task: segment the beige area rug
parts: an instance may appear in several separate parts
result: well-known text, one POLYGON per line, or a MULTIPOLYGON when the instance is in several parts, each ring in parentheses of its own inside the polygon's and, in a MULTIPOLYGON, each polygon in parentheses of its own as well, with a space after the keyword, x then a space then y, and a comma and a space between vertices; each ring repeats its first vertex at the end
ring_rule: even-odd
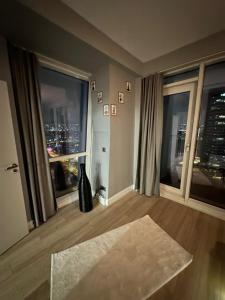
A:
POLYGON ((148 215, 142 218, 80 244, 61 252, 52 255, 51 276, 51 300, 113 300, 139 300, 146 299, 190 264, 192 260, 192 256, 185 250, 154 222, 148 215))

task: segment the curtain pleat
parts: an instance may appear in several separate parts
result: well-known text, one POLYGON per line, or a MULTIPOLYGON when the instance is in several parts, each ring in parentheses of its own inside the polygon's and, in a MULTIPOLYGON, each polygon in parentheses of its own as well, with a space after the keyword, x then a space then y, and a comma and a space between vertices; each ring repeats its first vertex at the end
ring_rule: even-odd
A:
POLYGON ((38 76, 38 62, 34 54, 8 44, 8 47, 13 84, 15 103, 17 114, 25 171, 31 210, 36 227, 37 226, 44 222, 50 217, 55 214, 57 206, 52 184, 49 166, 48 156, 46 146, 43 122, 42 120, 41 103, 40 90, 38 76))
POLYGON ((163 117, 163 92, 162 90, 163 86, 161 74, 155 74, 143 79, 142 78, 141 101, 140 126, 138 159, 136 180, 135 187, 139 190, 140 194, 144 194, 148 196, 156 195, 160 195, 160 169, 161 151, 162 139, 163 117))

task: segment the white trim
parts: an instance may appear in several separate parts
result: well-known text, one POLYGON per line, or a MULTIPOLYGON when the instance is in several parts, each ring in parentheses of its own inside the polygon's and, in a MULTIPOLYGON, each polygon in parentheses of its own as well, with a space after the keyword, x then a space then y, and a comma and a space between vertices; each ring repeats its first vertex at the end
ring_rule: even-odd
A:
POLYGON ((108 206, 108 200, 106 199, 100 195, 99 194, 98 200, 100 204, 104 206, 108 206))
POLYGON ((225 59, 225 51, 220 51, 220 52, 202 57, 198 59, 193 60, 183 64, 179 65, 166 69, 159 71, 159 73, 163 73, 163 75, 167 75, 178 74, 182 72, 184 72, 196 67, 197 67, 202 63, 204 63, 206 65, 211 63, 215 63, 225 59))
POLYGON ((27 222, 29 232, 30 231, 34 229, 34 222, 35 221, 31 220, 27 222))
POLYGON ((167 191, 160 190, 160 196, 164 198, 168 199, 185 206, 201 212, 207 214, 225 221, 225 214, 224 209, 216 207, 217 206, 210 205, 201 201, 199 201, 195 199, 189 198, 188 201, 184 201, 183 197, 173 194, 165 192, 167 191))
POLYGON ((196 82, 198 81, 198 77, 194 77, 184 80, 177 81, 172 83, 163 85, 163 87, 164 89, 177 86, 182 85, 183 85, 191 83, 196 82))
POLYGON ((70 159, 77 158, 85 156, 88 156, 88 153, 86 152, 80 152, 82 153, 77 153, 73 154, 65 155, 55 157, 51 157, 49 158, 49 162, 62 161, 70 159))
POLYGON ((91 73, 88 73, 83 71, 79 69, 63 63, 40 54, 36 54, 39 62, 41 65, 47 68, 49 68, 53 70, 58 71, 63 73, 77 78, 80 79, 88 81, 91 76, 91 73))
POLYGON ((57 208, 59 209, 67 205, 75 202, 78 201, 78 191, 74 191, 74 192, 67 194, 63 196, 57 198, 57 208))
POLYGON ((160 196, 173 200, 174 198, 179 202, 184 202, 184 198, 180 189, 164 184, 160 183, 160 196))
POLYGON ((218 56, 214 57, 211 58, 201 62, 200 65, 203 64, 206 66, 209 65, 213 64, 218 63, 225 60, 225 55, 223 51, 223 55, 218 56))
POLYGON ((108 205, 110 205, 118 200, 124 196, 131 191, 134 190, 134 185, 132 185, 128 187, 114 195, 108 199, 108 205))
POLYGON ((112 204, 118 200, 123 197, 128 193, 133 190, 134 190, 134 185, 132 185, 128 187, 114 195, 108 199, 106 199, 101 196, 99 196, 99 199, 98 197, 100 204, 102 204, 104 206, 108 206, 112 204))
POLYGON ((51 256, 51 261, 50 276, 50 300, 53 300, 53 287, 52 289, 53 285, 53 269, 54 257, 52 253, 51 256))
POLYGON ((190 147, 192 134, 192 129, 193 125, 192 121, 194 113, 194 109, 195 105, 194 105, 196 90, 196 85, 197 84, 194 83, 190 84, 189 108, 188 106, 187 122, 186 133, 184 149, 183 168, 182 167, 181 184, 182 196, 184 196, 185 192, 185 184, 187 176, 187 172, 189 164, 190 151, 190 147))
POLYGON ((196 97, 196 103, 194 111, 194 116, 192 132, 191 143, 189 159, 189 164, 187 172, 186 188, 185 197, 185 201, 189 201, 188 200, 190 193, 191 180, 192 176, 193 166, 195 154, 195 152, 197 137, 198 126, 200 115, 201 102, 203 86, 204 74, 204 64, 203 62, 200 66, 198 83, 196 97))
POLYGON ((90 81, 89 79, 89 85, 88 98, 88 102, 87 121, 87 125, 86 144, 86 171, 90 181, 92 184, 92 144, 93 140, 92 115, 92 103, 91 94, 92 96, 91 90, 91 86, 90 81))
POLYGON ((191 62, 180 65, 170 68, 169 69, 160 71, 159 73, 163 73, 164 76, 167 76, 179 74, 196 68, 199 67, 200 61, 198 62, 191 62))
POLYGON ((184 149, 183 159, 183 163, 181 173, 181 181, 180 188, 176 188, 163 185, 161 186, 164 192, 173 194, 174 193, 179 196, 183 196, 184 198, 185 190, 185 184, 187 176, 187 173, 189 161, 189 151, 187 151, 191 142, 192 123, 192 119, 194 111, 194 99, 196 87, 196 82, 191 82, 193 83, 187 83, 185 84, 168 87, 163 89, 163 96, 172 95, 185 92, 189 92, 189 101, 187 115, 187 124, 185 140, 184 149))
POLYGON ((195 199, 189 198, 187 205, 188 206, 194 209, 199 211, 210 215, 214 217, 216 217, 225 221, 225 213, 224 209, 211 205, 208 204, 201 201, 199 201, 195 199))

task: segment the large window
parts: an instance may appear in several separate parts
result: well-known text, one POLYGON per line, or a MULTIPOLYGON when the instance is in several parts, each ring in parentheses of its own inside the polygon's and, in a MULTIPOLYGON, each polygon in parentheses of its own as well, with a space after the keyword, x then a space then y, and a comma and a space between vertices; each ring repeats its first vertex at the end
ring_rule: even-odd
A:
POLYGON ((50 163, 51 173, 55 189, 56 197, 58 197, 77 189, 79 174, 79 164, 85 160, 86 152, 87 130, 88 92, 88 81, 78 79, 73 77, 41 66, 39 76, 40 80, 42 104, 42 110, 47 147, 50 163))
POLYGON ((197 140, 191 184, 190 196, 195 199, 224 208, 225 208, 225 62, 212 65, 206 67, 205 72, 202 96, 199 122, 197 140))

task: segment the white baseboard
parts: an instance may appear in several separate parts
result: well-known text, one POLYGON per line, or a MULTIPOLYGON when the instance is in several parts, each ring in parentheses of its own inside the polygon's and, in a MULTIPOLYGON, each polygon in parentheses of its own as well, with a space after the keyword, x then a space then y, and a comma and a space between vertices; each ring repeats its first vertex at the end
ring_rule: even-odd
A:
POLYGON ((110 205, 124 196, 131 191, 134 190, 134 185, 132 185, 128 187, 118 193, 114 195, 108 199, 108 205, 110 205))
POLYGON ((166 192, 161 190, 160 192, 160 196, 164 198, 168 199, 180 204, 191 208, 196 210, 207 214, 225 221, 225 210, 221 208, 216 207, 208 204, 191 198, 185 201, 184 200, 181 196, 169 193, 166 192))
POLYGON ((197 201, 199 200, 189 199, 188 202, 187 206, 188 206, 194 209, 207 214, 225 221, 225 210, 221 208, 216 207, 203 202, 197 201))
POLYGON ((28 230, 31 231, 33 228, 34 230, 34 224, 33 220, 31 220, 27 222, 28 226, 28 230))
POLYGON ((108 200, 106 199, 100 195, 99 194, 98 200, 100 204, 104 206, 108 206, 108 200))
POLYGON ((108 199, 103 198, 102 196, 99 196, 98 201, 99 199, 100 204, 102 204, 104 206, 108 206, 110 205, 124 196, 129 192, 133 190, 134 190, 134 185, 132 185, 128 187, 118 193, 114 195, 108 199))
POLYGON ((61 197, 57 198, 57 207, 58 209, 63 207, 74 202, 78 200, 78 193, 77 191, 72 193, 71 193, 61 197))

